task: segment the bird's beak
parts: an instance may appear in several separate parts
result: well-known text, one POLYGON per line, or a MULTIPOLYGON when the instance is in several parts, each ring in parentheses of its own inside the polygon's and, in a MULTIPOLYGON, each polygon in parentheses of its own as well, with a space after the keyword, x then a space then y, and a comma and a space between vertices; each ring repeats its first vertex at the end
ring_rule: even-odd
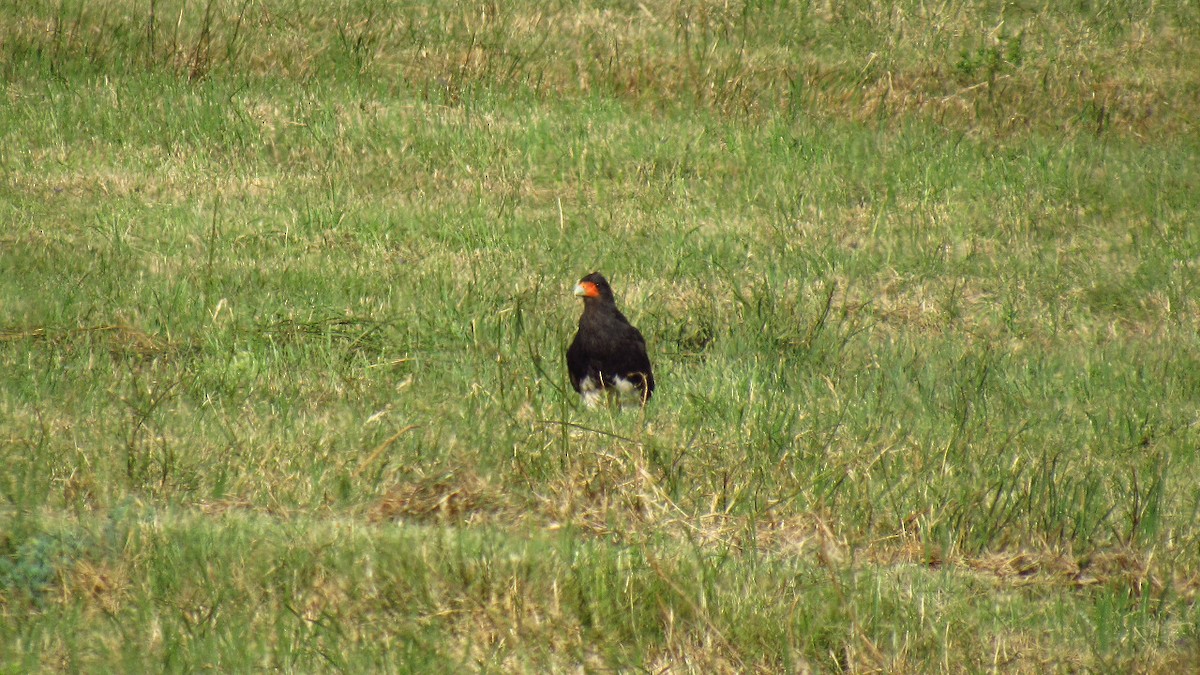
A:
POLYGON ((587 295, 586 290, 582 284, 577 284, 574 288, 574 296, 584 297, 587 295))
POLYGON ((576 285, 574 289, 574 295, 587 298, 596 298, 600 297, 600 292, 594 283, 588 281, 584 281, 576 285))

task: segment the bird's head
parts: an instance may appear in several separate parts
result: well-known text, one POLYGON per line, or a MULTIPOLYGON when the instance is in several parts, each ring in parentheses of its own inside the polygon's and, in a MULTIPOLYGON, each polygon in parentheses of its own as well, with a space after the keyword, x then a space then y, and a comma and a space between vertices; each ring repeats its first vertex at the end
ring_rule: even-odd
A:
POLYGON ((585 302, 590 299, 597 300, 605 300, 609 302, 613 302, 614 298, 612 290, 606 279, 599 272, 593 272, 580 280, 574 289, 574 295, 584 298, 585 302))

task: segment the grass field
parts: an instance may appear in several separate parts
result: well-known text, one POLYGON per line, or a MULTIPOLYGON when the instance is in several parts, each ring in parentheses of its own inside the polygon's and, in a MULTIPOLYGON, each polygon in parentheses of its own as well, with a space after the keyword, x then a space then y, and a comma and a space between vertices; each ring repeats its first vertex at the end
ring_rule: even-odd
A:
POLYGON ((31 0, 0 11, 0 672, 455 672, 1184 672, 1200 667, 1200 10, 1191 2, 813 2, 397 3, 380 0, 31 0), (644 412, 583 409, 568 384, 562 356, 580 310, 572 285, 600 269, 648 340, 660 389, 644 412))

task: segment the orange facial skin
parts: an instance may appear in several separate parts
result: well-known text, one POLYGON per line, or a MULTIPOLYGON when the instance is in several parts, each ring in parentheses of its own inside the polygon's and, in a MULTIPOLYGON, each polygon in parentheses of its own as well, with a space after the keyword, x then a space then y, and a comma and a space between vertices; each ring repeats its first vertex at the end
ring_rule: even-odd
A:
POLYGON ((600 297, 600 292, 594 283, 590 282, 582 282, 575 287, 575 295, 584 297, 595 298, 600 297))

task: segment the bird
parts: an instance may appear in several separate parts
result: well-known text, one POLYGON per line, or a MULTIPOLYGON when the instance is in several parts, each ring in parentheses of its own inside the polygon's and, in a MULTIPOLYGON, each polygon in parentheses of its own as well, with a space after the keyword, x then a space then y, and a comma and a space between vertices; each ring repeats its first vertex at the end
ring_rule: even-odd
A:
POLYGON ((572 386, 589 408, 597 405, 603 396, 621 405, 632 404, 646 405, 656 387, 645 341, 639 330, 633 326, 617 307, 612 289, 607 280, 597 271, 582 278, 574 288, 574 295, 581 297, 584 304, 577 331, 566 353, 567 368, 572 386))

